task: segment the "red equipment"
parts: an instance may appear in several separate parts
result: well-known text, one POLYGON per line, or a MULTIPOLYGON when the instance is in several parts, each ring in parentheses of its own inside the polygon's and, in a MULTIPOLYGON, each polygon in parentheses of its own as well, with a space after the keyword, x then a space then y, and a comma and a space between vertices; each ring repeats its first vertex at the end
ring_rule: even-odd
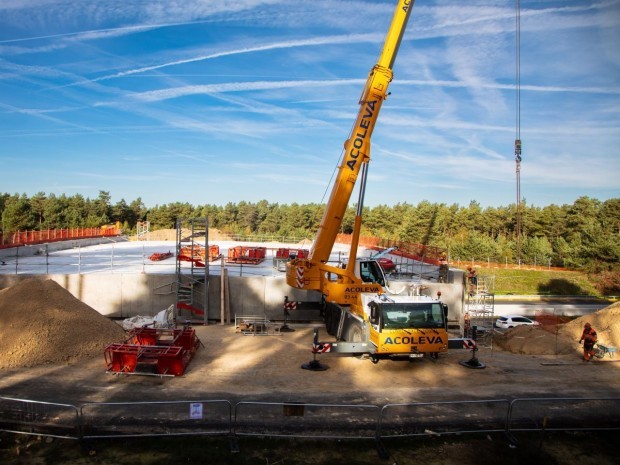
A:
POLYGON ((237 246, 232 248, 228 249, 228 255, 227 262, 231 263, 248 264, 252 264, 254 265, 259 264, 264 261, 266 254, 266 247, 253 247, 237 246))
POLYGON ((143 327, 131 331, 130 337, 126 343, 118 343, 110 344, 104 351, 107 372, 118 374, 137 374, 167 376, 180 376, 184 374, 186 368, 201 344, 195 333, 194 329, 188 327, 181 329, 162 329, 143 327))
POLYGON ((153 254, 149 256, 149 260, 154 261, 161 261, 169 258, 173 256, 174 255, 170 252, 167 252, 163 253, 153 253, 153 254))
POLYGON ((302 258, 307 258, 308 256, 309 250, 305 249, 297 249, 283 248, 279 248, 276 252, 276 259, 302 258))
MULTIPOLYGON (((207 253, 205 247, 195 244, 194 245, 181 247, 179 253, 178 260, 183 261, 189 261, 194 262, 195 265, 199 267, 204 267, 207 259, 207 253)), ((209 245, 208 260, 210 261, 214 261, 221 257, 220 250, 218 245, 209 245)))

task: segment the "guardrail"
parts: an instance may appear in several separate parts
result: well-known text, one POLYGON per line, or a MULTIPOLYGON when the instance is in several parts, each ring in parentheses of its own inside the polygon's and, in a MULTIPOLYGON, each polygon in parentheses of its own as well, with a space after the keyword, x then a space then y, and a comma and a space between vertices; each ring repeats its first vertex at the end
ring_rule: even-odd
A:
POLYGON ((533 431, 573 431, 620 430, 620 397, 588 398, 537 398, 464 400, 433 402, 388 404, 381 406, 366 404, 332 404, 293 402, 264 402, 244 401, 234 404, 226 400, 187 400, 152 402, 85 403, 79 407, 73 405, 4 397, 0 397, 0 431, 23 434, 81 440, 104 438, 197 435, 223 436, 231 439, 231 449, 237 450, 237 436, 331 439, 375 439, 380 452, 382 439, 405 437, 450 435, 467 433, 472 434, 504 433, 510 438, 513 432, 533 431))

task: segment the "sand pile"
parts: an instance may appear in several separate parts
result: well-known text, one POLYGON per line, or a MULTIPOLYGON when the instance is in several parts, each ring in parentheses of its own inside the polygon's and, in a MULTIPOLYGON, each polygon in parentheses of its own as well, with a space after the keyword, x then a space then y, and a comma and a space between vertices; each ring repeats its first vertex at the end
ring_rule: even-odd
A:
POLYGON ((617 302, 592 314, 580 317, 562 326, 559 333, 576 341, 580 339, 583 329, 584 323, 589 322, 597 332, 599 343, 613 347, 620 347, 620 302, 617 302))
MULTIPOLYGON (((177 237, 177 229, 160 229, 158 230, 149 231, 149 241, 176 241, 177 237)), ((227 235, 222 233, 217 229, 209 228, 208 233, 209 234, 208 238, 209 242, 213 241, 228 240, 232 239, 227 235)), ((191 230, 187 229, 182 229, 182 237, 185 238, 191 236, 191 230)), ((200 242, 200 238, 196 239, 200 242)))
POLYGON ((109 343, 125 341, 127 335, 120 325, 101 315, 95 310, 79 300, 53 280, 24 280, 15 286, 0 291, 0 368, 30 367, 50 363, 72 363, 82 359, 97 356, 103 357, 103 351, 109 343))
POLYGON ((494 343, 507 352, 518 354, 533 355, 549 355, 570 354, 575 352, 579 347, 577 342, 579 338, 575 339, 569 338, 567 336, 548 331, 539 326, 532 326, 522 325, 508 330, 502 334, 496 334, 494 338, 494 343))
POLYGON ((584 324, 589 321, 597 331, 599 343, 615 348, 620 345, 620 301, 592 314, 580 317, 556 328, 552 327, 543 328, 539 326, 519 326, 509 330, 502 334, 495 334, 494 343, 502 349, 511 353, 531 355, 561 355, 582 352, 582 347, 578 342, 581 336, 584 324))

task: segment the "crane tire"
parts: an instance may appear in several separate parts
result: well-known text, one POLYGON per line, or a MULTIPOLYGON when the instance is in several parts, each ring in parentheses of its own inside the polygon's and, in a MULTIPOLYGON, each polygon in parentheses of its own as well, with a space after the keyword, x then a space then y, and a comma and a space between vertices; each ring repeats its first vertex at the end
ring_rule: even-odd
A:
POLYGON ((363 338, 363 334, 361 325, 358 323, 352 323, 347 332, 347 339, 346 337, 347 342, 362 342, 363 338))

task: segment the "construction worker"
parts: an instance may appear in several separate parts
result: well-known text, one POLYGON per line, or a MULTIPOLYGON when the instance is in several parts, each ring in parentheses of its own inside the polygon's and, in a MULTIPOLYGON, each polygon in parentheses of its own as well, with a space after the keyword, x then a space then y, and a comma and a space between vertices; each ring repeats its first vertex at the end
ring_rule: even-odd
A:
POLYGON ((466 275, 469 285, 469 293, 470 297, 473 296, 476 290, 478 279, 476 270, 471 267, 467 267, 467 275, 466 275))
POLYGON ((446 283, 448 280, 448 275, 449 269, 448 262, 446 258, 445 254, 446 253, 442 254, 439 260, 439 279, 438 279, 440 283, 446 283))
POLYGON ((583 355, 584 361, 589 362, 594 354, 594 345, 597 341, 597 334, 596 332, 589 322, 585 323, 581 338, 579 343, 583 343, 583 355))

